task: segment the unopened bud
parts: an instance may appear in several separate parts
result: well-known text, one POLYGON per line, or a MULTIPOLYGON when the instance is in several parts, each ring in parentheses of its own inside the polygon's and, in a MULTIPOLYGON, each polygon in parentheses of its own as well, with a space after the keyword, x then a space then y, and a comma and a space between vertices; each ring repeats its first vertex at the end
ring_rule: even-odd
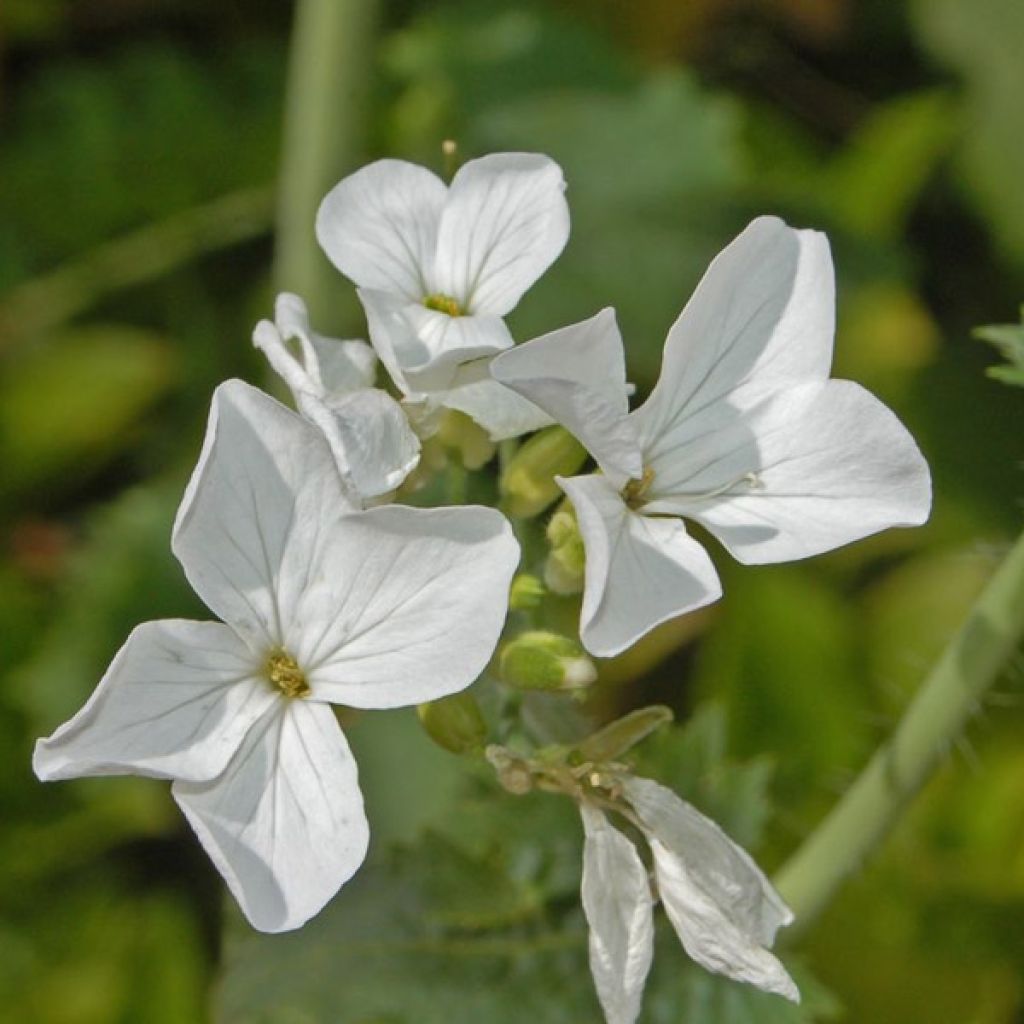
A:
POLYGON ((567 595, 581 592, 584 586, 585 548, 572 505, 566 500, 558 508, 548 524, 547 537, 551 548, 544 567, 544 583, 556 594, 567 595))
POLYGON ((601 763, 615 760, 664 724, 672 721, 673 714, 670 708, 662 705, 655 705, 633 711, 605 726, 581 742, 576 748, 583 760, 601 763))
POLYGON ((529 631, 521 634, 506 645, 500 655, 499 666, 501 677, 506 684, 523 690, 579 690, 592 684, 597 678, 596 668, 579 645, 568 637, 546 631, 529 631))
POLYGON ((467 415, 457 410, 447 409, 439 419, 436 435, 446 448, 453 449, 466 469, 475 470, 482 468, 495 455, 496 445, 490 438, 486 431, 467 415))
POLYGON ((465 691, 435 701, 418 705, 417 711, 420 721, 428 735, 441 747, 455 754, 474 753, 481 749, 487 737, 487 726, 475 698, 465 691))
POLYGON ((504 470, 499 483, 505 509, 514 517, 531 517, 541 512, 559 496, 561 491, 554 479, 555 475, 570 476, 577 472, 587 458, 586 449, 563 427, 553 426, 539 432, 521 446, 504 470))
POLYGON ((489 745, 485 751, 485 756, 495 770, 499 782, 506 791, 516 795, 522 795, 530 791, 533 787, 533 777, 529 767, 525 761, 506 748, 498 745, 489 745))
POLYGON ((510 590, 509 606, 511 610, 516 611, 530 610, 536 608, 542 600, 545 593, 545 587, 541 580, 532 574, 522 573, 516 575, 512 582, 510 590))

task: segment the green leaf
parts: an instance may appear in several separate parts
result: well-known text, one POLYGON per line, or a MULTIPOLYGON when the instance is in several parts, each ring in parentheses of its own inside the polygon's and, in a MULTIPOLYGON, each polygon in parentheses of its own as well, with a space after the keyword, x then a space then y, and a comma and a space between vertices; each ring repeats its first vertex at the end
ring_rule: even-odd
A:
POLYGON ((1006 360, 1006 364, 989 368, 986 372, 989 376, 1009 384, 1024 387, 1024 306, 1021 306, 1021 324, 992 325, 976 328, 973 333, 976 338, 994 345, 1006 360))

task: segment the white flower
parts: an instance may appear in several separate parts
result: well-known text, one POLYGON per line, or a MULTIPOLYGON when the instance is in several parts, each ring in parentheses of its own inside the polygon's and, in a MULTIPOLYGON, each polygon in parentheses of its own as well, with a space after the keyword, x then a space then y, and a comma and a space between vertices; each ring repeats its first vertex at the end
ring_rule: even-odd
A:
POLYGON ((514 344, 503 318, 560 253, 568 237, 569 223, 561 169, 548 158, 534 153, 495 154, 465 163, 448 186, 426 168, 398 160, 379 160, 343 180, 324 198, 315 225, 319 242, 335 266, 356 284, 368 318, 371 341, 398 388, 427 420, 441 406, 459 409, 480 422, 495 439, 516 435, 549 422, 534 406, 490 380, 485 366, 490 357, 514 344))
POLYGON ((428 701, 459 691, 474 681, 491 654, 504 621, 509 584, 519 549, 501 515, 484 508, 421 510, 392 506, 354 512, 347 506, 329 449, 318 431, 272 399, 237 380, 217 388, 203 450, 176 517, 172 546, 196 592, 225 623, 164 620, 136 627, 81 712, 36 746, 34 768, 41 780, 126 773, 173 779, 173 795, 253 926, 267 932, 296 928, 319 911, 362 862, 369 838, 356 773, 347 744, 327 701, 364 709, 391 708, 428 701))
POLYGON ((750 564, 786 561, 821 553, 888 527, 918 525, 927 518, 931 499, 928 468, 912 438, 891 411, 856 383, 828 379, 834 328, 834 278, 827 240, 818 232, 791 229, 775 217, 754 220, 714 261, 668 334, 659 382, 644 405, 629 414, 621 339, 611 310, 501 354, 492 364, 492 376, 529 398, 574 433, 593 455, 602 473, 558 480, 574 505, 587 554, 580 636, 589 652, 607 657, 623 650, 660 622, 718 599, 722 591, 711 560, 676 517, 691 517, 715 535, 739 561, 750 564))
POLYGON ((377 361, 372 349, 364 341, 329 339, 311 331, 306 305, 299 296, 282 292, 275 302, 275 321, 260 320, 253 332, 253 341, 290 388, 299 411, 324 432, 350 498, 362 506, 394 491, 418 463, 420 446, 400 406, 385 392, 373 387, 377 361), (298 354, 288 347, 288 341, 298 342, 298 354))
MULTIPOLYGON (((755 862, 714 823, 668 789, 651 780, 629 777, 620 780, 623 796, 652 851, 655 883, 669 919, 688 955, 706 969, 798 1002, 799 992, 782 964, 769 950, 778 928, 792 922, 793 916, 755 862)), ((608 1024, 633 1024, 639 1015, 643 989, 653 954, 652 894, 643 863, 631 841, 611 825, 601 810, 585 801, 581 805, 585 833, 582 902, 589 926, 590 965, 608 1024)))

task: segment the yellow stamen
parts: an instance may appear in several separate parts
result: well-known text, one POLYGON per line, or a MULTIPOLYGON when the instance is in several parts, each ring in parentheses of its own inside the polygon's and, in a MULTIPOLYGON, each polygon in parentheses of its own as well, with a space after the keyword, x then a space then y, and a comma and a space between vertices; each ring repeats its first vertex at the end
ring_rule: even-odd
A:
POLYGON ((423 303, 426 308, 443 313, 452 317, 459 317, 463 315, 463 311, 458 301, 452 297, 439 293, 435 293, 424 298, 423 303))
POLYGON ((267 661, 266 669, 269 681, 286 696, 292 698, 299 698, 307 696, 311 691, 304 674, 294 659, 285 650, 277 650, 270 654, 267 661))

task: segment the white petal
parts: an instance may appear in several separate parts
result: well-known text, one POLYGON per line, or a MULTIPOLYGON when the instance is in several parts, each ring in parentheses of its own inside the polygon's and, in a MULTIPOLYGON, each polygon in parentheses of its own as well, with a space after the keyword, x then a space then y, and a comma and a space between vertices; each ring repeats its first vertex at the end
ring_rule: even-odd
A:
POLYGON ((346 517, 344 527, 316 567, 296 616, 302 627, 302 642, 293 654, 306 671, 314 698, 361 708, 397 707, 433 700, 465 688, 477 678, 494 650, 506 615, 509 586, 520 552, 506 519, 493 510, 476 507, 425 510, 389 505, 346 517))
POLYGON ((329 192, 321 204, 316 219, 316 234, 320 244, 334 265, 359 287, 384 290, 417 302, 429 293, 428 282, 431 278, 439 219, 448 191, 439 178, 423 167, 397 160, 380 160, 345 178, 329 192))
POLYGON ((613 308, 606 308, 590 319, 555 331, 519 346, 495 358, 490 369, 494 378, 528 398, 577 437, 595 459, 613 485, 621 487, 631 478, 641 478, 643 468, 638 435, 634 423, 628 416, 628 395, 623 347, 613 308))
POLYGON ((499 441, 537 430, 552 423, 551 417, 537 406, 523 398, 514 391, 491 379, 484 379, 473 383, 453 388, 439 393, 438 400, 446 407, 460 411, 469 416, 486 430, 493 441, 499 441))
POLYGON ((647 447, 662 439, 687 418, 747 382, 768 383, 789 380, 826 378, 830 367, 834 329, 834 275, 827 239, 818 232, 792 229, 775 217, 758 217, 716 257, 671 330, 666 342, 660 379, 647 402, 634 414, 647 447))
POLYGON ((509 153, 492 155, 465 163, 454 177, 440 221, 434 277, 434 290, 454 298, 474 313, 488 313, 502 316, 513 309, 522 295, 559 255, 569 236, 569 219, 561 169, 551 159, 537 154, 509 153))
POLYGON ((355 507, 345 495, 330 449, 320 431, 266 395, 240 381, 228 381, 215 391, 203 450, 179 508, 171 543, 194 589, 217 615, 251 641, 268 645, 283 643, 282 623, 295 617, 289 613, 308 573, 320 558, 320 548, 331 533, 329 526, 339 513, 355 507))
POLYGON ((722 591, 713 566, 705 550, 689 536, 679 519, 650 518, 632 512, 606 478, 596 475, 556 479, 573 504, 586 550, 585 585, 581 616, 581 640, 589 653, 607 658, 622 651, 661 622, 719 599, 722 591))
POLYGON ((633 1024, 639 1015, 644 986, 653 956, 653 905, 647 872, 632 842, 610 824, 601 811, 583 803, 581 807, 585 833, 581 897, 589 928, 589 958, 596 989, 608 1024, 633 1024))
POLYGON ((286 344, 286 339, 279 329, 278 325, 267 320, 260 320, 254 329, 252 339, 254 346, 262 351, 274 370, 288 385, 294 397, 303 392, 319 392, 322 388, 319 378, 319 371, 314 352, 311 363, 305 363, 296 357, 286 344), (312 371, 306 367, 312 366, 312 371))
POLYGON ((410 426, 402 407, 385 391, 365 388, 336 396, 326 402, 307 396, 300 401, 300 409, 323 428, 344 476, 363 499, 375 498, 395 490, 419 461, 420 443, 410 426))
POLYGON ((319 911, 362 864, 368 844, 368 831, 354 758, 330 708, 298 699, 282 699, 253 729, 222 775, 208 784, 175 782, 172 793, 251 924, 261 931, 278 932, 297 928, 319 911))
POLYGON ((89 775, 136 774, 155 777, 206 780, 220 774, 252 725, 278 697, 259 675, 258 659, 230 628, 219 623, 166 620, 138 625, 121 648, 86 705, 51 736, 37 743, 32 764, 37 775, 45 781, 89 775))
MULTIPOLYGON (((929 469, 910 434, 889 409, 858 385, 844 380, 783 387, 743 408, 731 408, 733 400, 694 419, 698 434, 653 463, 655 473, 648 512, 684 514, 700 521, 743 563, 763 563, 798 559, 832 549, 892 526, 920 525, 928 516, 931 499, 929 469), (753 485, 742 477, 754 473, 753 485)), ((743 394, 736 394, 736 405, 743 405, 743 394)))
POLYGON ((660 896, 670 920, 688 954, 705 968, 799 1002, 799 992, 780 961, 764 948, 772 943, 777 929, 793 920, 792 914, 754 861, 713 822, 666 788, 651 780, 629 777, 621 784, 647 835, 653 855, 660 896))

